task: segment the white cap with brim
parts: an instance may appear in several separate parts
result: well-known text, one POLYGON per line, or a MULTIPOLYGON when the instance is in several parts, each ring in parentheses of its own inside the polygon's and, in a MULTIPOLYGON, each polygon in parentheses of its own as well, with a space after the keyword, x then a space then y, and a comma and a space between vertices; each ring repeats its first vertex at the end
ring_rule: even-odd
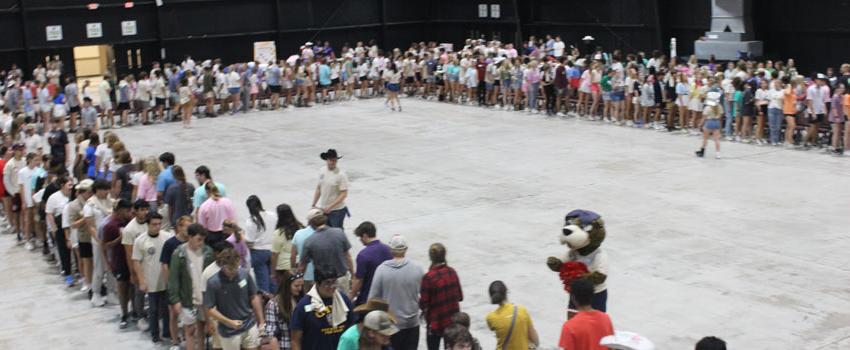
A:
POLYGON ((654 350, 655 348, 653 343, 648 339, 636 333, 621 331, 615 331, 615 334, 603 337, 600 341, 599 345, 605 346, 609 349, 624 350, 654 350))
POLYGON ((407 249, 408 247, 407 241, 406 241, 405 237, 399 234, 395 234, 390 240, 388 244, 391 250, 398 251, 402 251, 407 249))
POLYGON ((82 191, 86 191, 91 190, 92 186, 93 188, 94 181, 90 179, 85 179, 81 181, 75 186, 75 190, 82 191))
POLYGON ((375 331, 386 336, 391 336, 397 333, 399 330, 394 324, 387 312, 379 310, 375 310, 368 313, 364 319, 363 327, 375 331))

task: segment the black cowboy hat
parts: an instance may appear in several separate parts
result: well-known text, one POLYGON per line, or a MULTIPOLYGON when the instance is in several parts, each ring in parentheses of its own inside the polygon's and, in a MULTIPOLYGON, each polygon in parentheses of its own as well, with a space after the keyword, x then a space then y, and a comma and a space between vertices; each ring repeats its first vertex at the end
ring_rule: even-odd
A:
POLYGON ((341 159, 342 157, 338 155, 336 150, 334 149, 329 149, 325 152, 320 154, 320 158, 324 160, 331 159, 341 159))

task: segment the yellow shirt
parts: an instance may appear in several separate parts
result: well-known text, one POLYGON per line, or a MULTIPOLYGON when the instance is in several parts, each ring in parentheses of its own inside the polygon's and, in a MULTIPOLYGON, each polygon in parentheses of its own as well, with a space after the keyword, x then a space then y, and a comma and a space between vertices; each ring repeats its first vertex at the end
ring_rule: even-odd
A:
POLYGON ((275 230, 273 233, 273 239, 271 251, 278 254, 277 263, 275 267, 276 270, 291 270, 291 265, 290 260, 292 248, 292 241, 287 239, 286 234, 280 230, 275 230))
MULTIPOLYGON (((496 333, 497 341, 497 349, 502 349, 505 338, 510 328, 514 312, 514 304, 505 304, 487 315, 486 320, 488 327, 496 333)), ((517 305, 517 315, 513 330, 507 347, 504 349, 511 350, 527 350, 529 342, 528 337, 528 328, 533 325, 532 321, 527 311, 524 307, 517 305)))

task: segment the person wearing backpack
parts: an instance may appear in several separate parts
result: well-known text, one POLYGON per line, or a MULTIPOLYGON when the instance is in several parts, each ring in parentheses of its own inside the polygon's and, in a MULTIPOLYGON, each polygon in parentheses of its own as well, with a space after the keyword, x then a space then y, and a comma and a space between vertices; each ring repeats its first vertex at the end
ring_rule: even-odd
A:
POLYGON ((522 306, 508 302, 507 296, 508 292, 506 285, 501 281, 496 280, 489 285, 489 293, 492 304, 500 305, 497 309, 487 315, 486 320, 488 326, 495 334, 497 338, 497 350, 520 350, 535 349, 539 344, 538 334, 534 326, 527 309, 522 306))

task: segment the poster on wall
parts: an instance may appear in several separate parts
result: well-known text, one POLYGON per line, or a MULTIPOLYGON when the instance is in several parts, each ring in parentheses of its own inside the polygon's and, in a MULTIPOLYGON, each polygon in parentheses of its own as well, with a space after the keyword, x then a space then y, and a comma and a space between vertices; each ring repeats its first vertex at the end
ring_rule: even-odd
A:
POLYGON ((46 37, 47 41, 59 41, 63 39, 63 35, 62 26, 60 25, 52 25, 50 26, 46 26, 46 37))
POLYGON ((87 23, 86 26, 87 37, 90 38, 100 38, 103 36, 102 23, 98 22, 94 23, 87 23))
POLYGON ((121 24, 122 32, 122 36, 132 36, 137 34, 137 30, 136 21, 134 20, 131 20, 127 21, 122 21, 121 24))
POLYGON ((271 61, 277 61, 276 56, 276 45, 274 41, 264 41, 260 42, 254 42, 254 61, 262 63, 267 63, 271 61))
POLYGON ((478 14, 479 18, 484 18, 488 17, 488 5, 486 4, 479 4, 478 7, 478 14))
POLYGON ((493 18, 500 18, 500 4, 491 4, 490 7, 490 17, 493 18))

